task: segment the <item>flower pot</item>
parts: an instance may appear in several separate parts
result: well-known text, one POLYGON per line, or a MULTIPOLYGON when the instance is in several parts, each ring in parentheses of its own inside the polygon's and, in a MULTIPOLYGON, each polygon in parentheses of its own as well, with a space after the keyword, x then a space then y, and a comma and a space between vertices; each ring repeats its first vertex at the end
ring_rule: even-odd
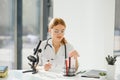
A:
POLYGON ((107 65, 107 80, 115 80, 115 65, 107 65))

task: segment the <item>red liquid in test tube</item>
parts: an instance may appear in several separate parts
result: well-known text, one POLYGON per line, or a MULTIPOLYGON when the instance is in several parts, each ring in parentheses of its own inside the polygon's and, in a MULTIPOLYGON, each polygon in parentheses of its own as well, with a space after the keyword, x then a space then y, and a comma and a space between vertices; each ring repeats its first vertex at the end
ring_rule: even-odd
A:
POLYGON ((66 75, 68 75, 69 65, 69 60, 67 59, 65 60, 66 70, 66 75))

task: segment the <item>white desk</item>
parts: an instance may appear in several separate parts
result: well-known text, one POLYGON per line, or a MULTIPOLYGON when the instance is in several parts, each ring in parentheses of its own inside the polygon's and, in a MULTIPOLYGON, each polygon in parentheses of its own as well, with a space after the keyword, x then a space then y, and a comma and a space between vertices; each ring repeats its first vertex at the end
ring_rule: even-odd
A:
POLYGON ((77 75, 73 77, 66 77, 61 74, 63 73, 59 73, 44 71, 40 71, 36 74, 32 74, 31 72, 26 73, 22 73, 22 70, 9 70, 8 76, 5 78, 0 78, 0 80, 98 80, 100 79, 90 78, 81 77, 81 75, 77 75))

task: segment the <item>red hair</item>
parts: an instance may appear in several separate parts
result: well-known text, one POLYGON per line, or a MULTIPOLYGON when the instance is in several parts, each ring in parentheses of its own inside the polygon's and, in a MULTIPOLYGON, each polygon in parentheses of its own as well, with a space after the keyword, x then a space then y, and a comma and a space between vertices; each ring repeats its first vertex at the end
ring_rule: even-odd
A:
MULTIPOLYGON (((66 25, 63 19, 59 18, 54 18, 50 21, 49 25, 49 29, 52 29, 53 28, 57 25, 61 24, 62 25, 66 28, 66 25)), ((64 37, 61 41, 62 44, 66 44, 67 42, 65 38, 64 37)))

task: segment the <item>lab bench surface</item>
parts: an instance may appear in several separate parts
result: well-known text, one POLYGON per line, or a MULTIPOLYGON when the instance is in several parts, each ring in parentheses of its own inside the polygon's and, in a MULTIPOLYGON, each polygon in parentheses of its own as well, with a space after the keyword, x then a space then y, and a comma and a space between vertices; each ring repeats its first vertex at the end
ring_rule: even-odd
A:
POLYGON ((10 70, 9 69, 8 74, 5 78, 0 78, 0 80, 98 80, 100 79, 93 78, 89 78, 81 77, 81 74, 79 74, 75 76, 71 77, 63 76, 63 74, 61 73, 59 73, 48 71, 41 70, 37 72, 39 73, 33 74, 31 72, 25 73, 22 72, 25 70, 10 70))

